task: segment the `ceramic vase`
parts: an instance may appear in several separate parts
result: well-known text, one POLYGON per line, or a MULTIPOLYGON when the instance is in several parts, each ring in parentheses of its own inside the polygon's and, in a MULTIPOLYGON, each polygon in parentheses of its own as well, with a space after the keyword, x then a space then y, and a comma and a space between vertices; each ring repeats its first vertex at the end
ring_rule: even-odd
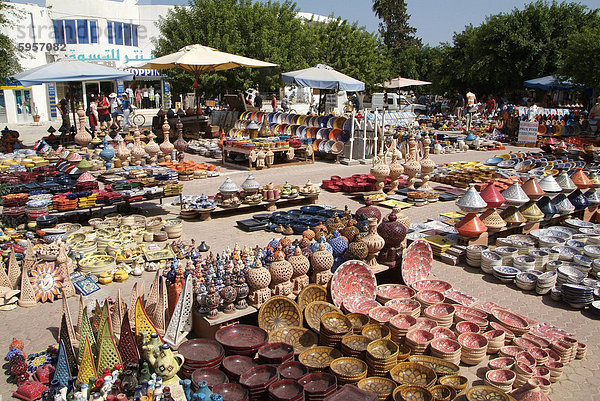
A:
POLYGON ((166 115, 165 118, 164 123, 162 127, 163 133, 163 137, 164 137, 163 141, 159 147, 164 156, 165 161, 169 162, 171 159, 171 153, 174 149, 174 145, 170 141, 169 135, 170 133, 170 126, 168 122, 166 115))
POLYGON ((433 190, 429 182, 429 173, 434 170, 436 164, 430 157, 430 147, 431 141, 428 134, 426 134, 423 139, 423 157, 420 162, 421 172, 422 184, 419 189, 424 190, 433 190))
POLYGON ((386 163, 385 158, 382 154, 378 156, 374 157, 372 161, 372 165, 370 171, 371 175, 376 178, 376 191, 381 194, 384 194, 383 187, 384 189, 384 182, 390 173, 390 168, 386 163))
POLYGON ((368 221, 369 227, 369 231, 367 235, 362 239, 366 245, 368 250, 368 254, 366 262, 370 269, 376 269, 380 266, 377 262, 376 257, 380 250, 384 247, 385 243, 384 239, 377 233, 377 220, 374 218, 370 218, 368 221))
POLYGON ((421 171, 421 166, 417 159, 418 159, 416 143, 414 133, 410 131, 408 139, 408 149, 406 157, 406 161, 404 165, 404 172, 408 177, 407 184, 407 188, 411 189, 415 189, 416 176, 421 171))
POLYGON ((79 119, 79 129, 77 133, 74 137, 74 141, 79 145, 85 149, 92 140, 92 136, 86 131, 85 126, 85 121, 86 117, 82 105, 80 104, 77 110, 77 114, 79 119))
POLYGON ((144 149, 149 156, 150 157, 149 162, 152 165, 156 164, 157 161, 156 158, 157 155, 160 151, 159 145, 154 141, 155 136, 152 132, 149 136, 149 141, 144 148, 144 149))
POLYGON ((134 145, 131 151, 131 156, 133 157, 135 166, 136 165, 140 165, 143 158, 146 154, 146 152, 142 146, 141 147, 141 142, 139 136, 138 136, 134 138, 134 145))
POLYGON ((398 189, 399 185, 398 181, 400 177, 404 172, 404 168, 398 159, 399 153, 396 148, 396 141, 394 138, 388 152, 391 152, 391 162, 389 165, 389 176, 391 180, 391 186, 390 190, 387 194, 391 195, 395 194, 398 189))

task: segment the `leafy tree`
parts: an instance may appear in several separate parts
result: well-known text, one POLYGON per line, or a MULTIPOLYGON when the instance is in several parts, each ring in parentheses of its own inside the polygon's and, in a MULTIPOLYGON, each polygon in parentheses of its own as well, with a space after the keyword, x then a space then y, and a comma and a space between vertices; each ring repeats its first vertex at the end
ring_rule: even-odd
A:
POLYGON ((600 24, 589 25, 584 27, 578 32, 573 32, 568 39, 567 45, 564 51, 565 55, 561 67, 562 74, 566 76, 571 77, 577 82, 595 89, 597 94, 600 89, 600 24))
MULTIPOLYGON (((3 33, 0 33, 0 77, 5 78, 20 71, 21 69, 18 59, 19 52, 13 40, 3 33)), ((13 6, 4 0, 0 0, 0 28, 8 27, 9 23, 8 16, 16 12, 13 6)))
POLYGON ((406 2, 403 0, 373 0, 373 4, 372 9, 381 21, 379 25, 379 31, 384 43, 394 55, 398 55, 403 51, 413 46, 419 46, 422 42, 415 37, 416 29, 410 26, 408 22, 410 16, 407 12, 406 2))

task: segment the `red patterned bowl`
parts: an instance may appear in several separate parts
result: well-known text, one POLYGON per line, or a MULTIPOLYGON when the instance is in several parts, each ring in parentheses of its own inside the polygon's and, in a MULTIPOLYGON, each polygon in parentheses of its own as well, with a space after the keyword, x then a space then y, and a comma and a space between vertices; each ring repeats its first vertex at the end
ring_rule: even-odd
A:
POLYGON ((431 348, 441 353, 450 354, 456 353, 462 349, 461 345, 457 341, 445 338, 438 338, 432 340, 430 344, 431 348))
POLYGON ((494 308, 492 311, 492 315, 502 324, 506 326, 510 329, 515 328, 524 330, 530 328, 529 324, 526 320, 519 316, 507 310, 502 309, 498 308, 494 308))
POLYGON ((548 353, 549 361, 560 362, 561 362, 561 358, 560 357, 554 350, 550 349, 546 349, 544 350, 548 353))
POLYGON ((457 341, 457 337, 456 334, 446 327, 439 326, 437 327, 432 328, 430 332, 434 335, 434 338, 446 338, 457 341))
POLYGON ((532 355, 527 351, 522 351, 515 356, 515 359, 517 363, 522 363, 532 368, 536 366, 536 360, 534 356, 532 355))
POLYGON ((558 361, 555 361, 551 360, 547 362, 546 365, 549 369, 558 370, 560 369, 561 371, 564 367, 564 364, 558 361))
POLYGON ((500 369, 510 369, 514 366, 515 362, 514 358, 508 357, 499 357, 488 362, 488 367, 493 370, 500 369))
POLYGON ((247 356, 233 355, 224 358, 222 364, 223 370, 227 373, 230 378, 237 380, 242 374, 256 366, 257 366, 253 359, 247 356))
POLYGON ((551 342, 541 337, 535 335, 531 333, 526 333, 521 337, 530 340, 536 343, 537 343, 540 348, 548 348, 551 346, 551 342))
POLYGON ((417 319, 412 316, 403 314, 398 314, 392 317, 389 321, 390 326, 398 330, 404 331, 408 330, 417 324, 417 319))
POLYGON ((417 293, 416 298, 416 299, 429 304, 436 304, 444 302, 445 298, 445 296, 440 292, 433 290, 422 290, 417 293))
POLYGON ((451 316, 455 313, 455 309, 453 305, 445 303, 435 304, 430 306, 425 309, 425 314, 434 317, 439 318, 451 316))
POLYGON ((451 284, 447 282, 439 280, 422 280, 414 283, 410 286, 418 292, 424 290, 433 290, 442 293, 452 288, 451 284))
MULTIPOLYGON (((454 305, 457 313, 460 313, 469 316, 471 315, 476 316, 482 319, 488 319, 488 314, 485 312, 481 310, 474 308, 457 304, 458 305, 454 305)), ((465 319, 468 320, 470 319, 465 319)))
POLYGON ((419 329, 429 331, 434 328, 438 326, 438 323, 434 320, 422 317, 419 317, 415 326, 414 325, 414 329, 419 329))
POLYGON ((373 308, 369 311, 368 316, 372 319, 380 323, 385 323, 389 322, 392 317, 398 315, 398 311, 390 307, 386 306, 381 306, 373 308))
POLYGON ((501 330, 505 332, 505 335, 507 339, 511 339, 515 337, 515 335, 512 331, 501 325, 496 322, 490 322, 490 326, 494 329, 497 330, 501 330))
POLYGON ((343 308, 350 313, 358 313, 367 314, 372 309, 376 307, 381 306, 381 304, 373 299, 365 297, 351 297, 344 300, 343 304, 343 308))
POLYGON ((416 344, 429 344, 434 338, 433 334, 432 334, 428 331, 420 329, 416 329, 418 330, 412 330, 408 332, 406 336, 407 340, 411 341, 416 344))
POLYGON ((379 301, 384 303, 390 300, 395 299, 408 299, 413 298, 416 292, 410 287, 398 284, 385 284, 383 285, 379 285, 376 290, 376 296, 379 301))
POLYGON ((480 327, 476 324, 472 322, 468 321, 462 321, 458 323, 457 323, 455 327, 456 331, 459 335, 463 333, 469 333, 467 332, 475 333, 479 333, 480 331, 480 327))
POLYGON ((472 350, 480 350, 486 348, 488 344, 486 337, 480 334, 476 333, 463 333, 458 336, 458 341, 462 347, 472 350))
POLYGON ((516 378, 516 374, 514 371, 507 369, 498 369, 496 370, 490 370, 486 372, 486 378, 490 383, 498 385, 505 385, 510 384, 514 382, 516 378))
POLYGON ((253 368, 246 372, 240 376, 239 383, 251 389, 256 389, 265 388, 269 386, 273 381, 277 379, 278 375, 276 367, 268 365, 261 365, 253 368))
POLYGON ((400 313, 411 313, 418 309, 420 309, 421 305, 418 301, 412 300, 394 300, 387 302, 385 306, 388 306, 394 309, 400 313))
POLYGON ((482 334, 489 340, 487 341, 489 341, 493 340, 502 336, 505 334, 504 331, 500 330, 491 330, 482 334))
POLYGON ((529 339, 521 337, 517 337, 512 340, 513 344, 517 346, 519 346, 526 349, 535 348, 540 348, 538 343, 529 339))
POLYGON ((542 366, 535 366, 537 367, 533 368, 533 375, 536 376, 545 377, 549 377, 550 373, 550 369, 549 371, 548 367, 542 366))
POLYGON ((501 355, 514 358, 521 352, 522 352, 526 350, 522 348, 517 346, 503 346, 505 347, 501 347, 499 351, 501 355))

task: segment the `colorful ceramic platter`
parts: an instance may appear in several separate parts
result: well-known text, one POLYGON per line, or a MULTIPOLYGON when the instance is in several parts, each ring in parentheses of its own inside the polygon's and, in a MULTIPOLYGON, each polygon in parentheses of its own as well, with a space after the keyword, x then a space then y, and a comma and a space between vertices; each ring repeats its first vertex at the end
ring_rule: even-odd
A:
POLYGON ((350 297, 359 296, 375 299, 375 296, 377 284, 375 276, 366 263, 355 260, 350 260, 342 264, 335 272, 331 280, 331 293, 334 304, 340 308, 345 299, 350 297))
POLYGON ((450 300, 461 305, 466 306, 470 306, 474 304, 478 301, 478 298, 473 297, 463 292, 459 291, 455 289, 450 289, 444 293, 445 297, 450 300))
POLYGON ((411 285, 417 281, 424 280, 428 277, 431 270, 433 259, 433 255, 432 250, 428 242, 423 240, 417 240, 409 246, 405 253, 402 265, 402 277, 406 285, 411 285))
POLYGON ((302 327, 302 315, 296 302, 285 296, 273 296, 266 301, 259 310, 258 321, 259 327, 269 332, 275 329, 285 327, 302 327))

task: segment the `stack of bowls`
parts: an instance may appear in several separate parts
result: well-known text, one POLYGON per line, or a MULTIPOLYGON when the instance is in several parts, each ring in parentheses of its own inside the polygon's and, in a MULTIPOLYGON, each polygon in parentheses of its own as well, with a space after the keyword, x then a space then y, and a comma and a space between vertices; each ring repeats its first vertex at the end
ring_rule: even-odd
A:
POLYGON ((523 386, 527 381, 533 377, 533 371, 532 367, 531 367, 526 364, 522 362, 516 362, 514 369, 516 376, 513 386, 516 388, 523 386))
POLYGON ((462 347, 458 341, 446 338, 438 338, 432 340, 430 344, 431 355, 438 358, 448 361, 457 365, 460 364, 461 354, 462 347))
POLYGON ((389 301, 393 299, 409 299, 413 298, 416 292, 411 288, 407 286, 398 284, 384 284, 377 286, 376 292, 376 300, 382 304, 384 304, 389 301))
POLYGON ((545 267, 546 272, 551 271, 557 271, 558 267, 565 265, 563 264, 565 263, 561 260, 557 260, 559 259, 552 261, 550 261, 548 262, 545 267))
POLYGON ((314 373, 310 373, 298 380, 298 383, 303 386, 306 401, 321 401, 333 394, 337 391, 337 380, 334 375, 327 373, 318 372, 314 373))
POLYGON ((443 303, 445 300, 445 296, 440 292, 433 290, 421 290, 416 294, 416 299, 421 305, 421 311, 423 311, 427 308, 432 305, 443 303))
POLYGON ((247 389, 249 393, 249 399, 252 401, 264 400, 267 394, 267 390, 271 384, 275 383, 279 378, 276 367, 268 365, 260 365, 251 369, 240 376, 239 383, 247 389))
POLYGON ((222 371, 218 369, 212 368, 204 368, 195 370, 191 377, 191 385, 193 390, 197 392, 199 385, 202 381, 206 382, 209 388, 210 389, 219 384, 223 384, 229 382, 228 376, 222 371))
POLYGON ((572 307, 580 309, 585 307, 593 302, 593 288, 587 286, 575 284, 563 284, 561 287, 562 298, 564 302, 568 303, 572 307))
POLYGON ((436 322, 438 326, 449 328, 452 324, 454 319, 455 309, 453 305, 446 303, 442 303, 429 306, 424 311, 424 316, 436 322))
POLYGON ((352 324, 348 318, 342 314, 337 312, 329 312, 321 316, 319 343, 322 345, 336 348, 341 344, 343 336, 352 332, 352 324))
POLYGON ((547 253, 548 255, 547 262, 550 262, 559 260, 560 252, 554 250, 550 247, 542 248, 540 246, 539 250, 547 253))
POLYGON ((484 245, 469 245, 466 249, 466 258, 468 266, 477 267, 481 267, 481 255, 482 251, 488 250, 488 246, 484 245))
POLYGON ((549 253, 538 249, 534 249, 529 251, 528 255, 534 258, 535 262, 535 270, 542 271, 543 273, 545 264, 549 261, 549 253))
MULTIPOLYGON (((391 378, 400 385, 395 391, 405 386, 420 386, 423 388, 429 388, 433 386, 437 380, 437 376, 435 372, 431 367, 415 362, 404 362, 397 364, 390 373, 391 378)), ((412 400, 432 400, 432 396, 428 398, 409 398, 412 400)), ((402 398, 393 397, 394 400, 402 400, 402 398)))
POLYGON ((371 377, 360 380, 357 385, 358 388, 362 390, 377 394, 379 401, 384 401, 388 400, 393 391, 397 386, 397 385, 393 380, 385 378, 379 377, 371 377))
POLYGON ((386 303, 385 307, 386 306, 390 307, 396 310, 400 314, 407 314, 412 316, 416 318, 420 316, 422 307, 420 302, 412 299, 401 299, 399 300, 392 300, 386 303))
POLYGON ((499 280, 504 283, 512 283, 516 277, 517 274, 520 273, 520 270, 506 265, 496 266, 493 269, 493 275, 499 280))
POLYGON ((461 359, 462 362, 468 365, 476 365, 483 361, 486 355, 488 342, 486 337, 477 333, 464 333, 458 336, 458 343, 462 346, 461 359))
POLYGON ((225 373, 231 381, 236 382, 238 381, 240 376, 244 373, 257 365, 251 357, 238 355, 233 355, 224 358, 222 362, 222 368, 225 373))
POLYGON ((367 376, 368 367, 366 363, 358 358, 346 357, 342 357, 332 361, 330 367, 331 373, 335 375, 339 385, 350 384, 356 384, 367 376))
POLYGON ((548 361, 546 365, 550 372, 550 381, 553 383, 559 381, 562 375, 563 369, 564 369, 564 365, 560 362, 556 361, 548 361))
POLYGON ((577 269, 571 266, 566 266, 562 265, 557 270, 558 275, 557 278, 557 286, 561 286, 563 284, 580 284, 586 276, 577 269))
POLYGON ((563 340, 558 340, 553 342, 551 346, 551 350, 559 356, 560 362, 566 365, 570 363, 571 357, 571 345, 563 340))
POLYGON ((493 274, 493 266, 500 266, 502 263, 502 257, 497 253, 492 251, 486 250, 481 253, 481 268, 484 273, 489 274, 493 274))
POLYGON ((499 358, 491 359, 488 363, 488 367, 490 370, 505 369, 511 369, 515 366, 515 362, 514 358, 508 357, 497 357, 499 358))
POLYGON ((511 344, 513 339, 515 338, 515 334, 507 328, 503 326, 496 322, 490 322, 491 329, 504 331, 505 335, 505 345, 507 345, 511 344))
POLYGON ((428 331, 421 329, 416 329, 408 332, 406 336, 405 343, 410 349, 413 355, 417 354, 418 355, 425 354, 430 343, 434 338, 433 334, 428 331))
POLYGON ((371 341, 370 339, 364 336, 357 334, 346 334, 342 339, 341 346, 341 350, 344 355, 349 357, 353 357, 361 359, 365 359, 367 346, 371 341))
POLYGON ((583 251, 585 255, 593 259, 596 259, 600 258, 600 246, 596 245, 587 245, 583 247, 583 251))
POLYGON ((545 236, 540 236, 538 239, 538 244, 539 248, 551 248, 555 246, 561 245, 566 243, 566 240, 567 239, 552 235, 543 235, 545 236))
POLYGON ((536 363, 536 366, 545 366, 548 361, 549 357, 547 352, 541 348, 537 347, 533 347, 535 348, 529 348, 528 351, 535 359, 536 363))
POLYGON ((294 350, 293 346, 285 343, 279 342, 265 344, 265 345, 258 349, 258 360, 260 364, 275 364, 279 365, 293 359, 294 355, 294 350))
POLYGON ((517 287, 525 291, 535 290, 538 276, 536 274, 526 271, 517 274, 515 282, 517 287))
POLYGON ((243 355, 250 356, 254 356, 260 347, 267 343, 268 338, 268 334, 264 329, 251 325, 238 324, 220 328, 215 334, 215 340, 218 341, 229 354, 243 355))
POLYGON ((527 255, 520 255, 513 258, 513 267, 514 267, 522 271, 526 271, 535 269, 535 262, 536 262, 534 257, 527 255))
POLYGON ((516 374, 514 371, 507 369, 498 369, 496 370, 490 370, 486 372, 485 377, 485 382, 486 384, 499 389, 505 392, 511 391, 516 378, 516 374))
POLYGON ((502 264, 508 266, 512 266, 513 261, 514 257, 518 256, 518 248, 510 246, 501 246, 503 247, 498 247, 493 251, 498 254, 502 257, 502 264))
POLYGON ((435 321, 431 319, 424 317, 420 317, 416 319, 417 321, 416 326, 415 324, 414 329, 420 329, 428 331, 432 331, 430 330, 438 326, 438 323, 435 321))
POLYGON ((203 339, 194 339, 186 341, 180 345, 178 351, 185 359, 184 363, 180 369, 180 375, 189 380, 196 369, 210 368, 214 368, 218 369, 225 355, 225 351, 221 345, 215 340, 203 339))
POLYGON ((398 311, 390 307, 386 306, 380 306, 373 308, 369 311, 368 315, 371 320, 378 323, 387 323, 394 316, 398 314, 398 311))
POLYGON ((446 338, 454 340, 458 340, 456 335, 453 331, 449 329, 444 327, 439 326, 434 328, 429 331, 434 335, 434 339, 441 338, 446 338))
POLYGON ((577 349, 575 359, 583 359, 585 356, 587 351, 587 347, 584 343, 580 343, 580 341, 577 345, 577 349))
POLYGON ((505 346, 500 348, 499 355, 502 357, 510 357, 514 359, 518 353, 525 351, 525 349, 519 346, 516 346, 512 345, 514 346, 505 346))
POLYGON ((390 319, 389 324, 391 335, 391 340, 399 344, 404 343, 406 335, 408 331, 412 330, 417 323, 417 319, 410 315, 406 315, 398 314, 390 319))
POLYGON ((304 390, 302 385, 298 384, 296 380, 290 379, 283 379, 271 384, 268 388, 268 399, 271 401, 304 401, 304 390))
POLYGON ((366 361, 368 366, 368 372, 370 376, 385 377, 390 370, 398 363, 397 358, 398 360, 399 349, 398 345, 389 339, 382 339, 371 342, 368 346, 367 349, 366 361))
POLYGON ((369 324, 363 327, 361 334, 366 337, 373 341, 380 339, 391 339, 390 329, 386 326, 381 324, 373 323, 375 324, 369 324))
POLYGON ((488 339, 488 343, 487 354, 496 354, 505 344, 505 331, 501 330, 494 329, 482 334, 488 339))
POLYGON ((470 332, 473 333, 480 333, 480 327, 476 323, 469 321, 465 320, 465 321, 458 322, 455 326, 455 331, 457 335, 470 332))
POLYGON ((351 313, 345 316, 351 321, 353 327, 353 333, 357 334, 361 334, 362 328, 370 322, 370 318, 366 315, 359 313, 351 313))
POLYGON ((555 286, 557 277, 557 273, 555 272, 548 271, 539 276, 536 282, 536 286, 535 290, 538 295, 542 295, 546 294, 555 286))

